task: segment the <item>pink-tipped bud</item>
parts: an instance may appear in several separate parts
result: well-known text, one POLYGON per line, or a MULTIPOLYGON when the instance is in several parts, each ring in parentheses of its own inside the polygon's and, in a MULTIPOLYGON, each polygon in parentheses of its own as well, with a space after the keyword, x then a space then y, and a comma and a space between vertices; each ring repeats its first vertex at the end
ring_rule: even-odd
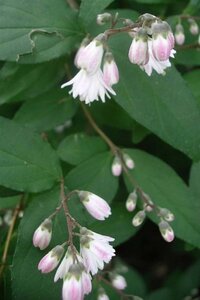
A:
POLYGON ((129 54, 128 54, 130 62, 134 64, 143 65, 147 64, 148 60, 149 60, 148 47, 148 37, 147 33, 144 29, 140 29, 135 35, 133 39, 129 50, 129 54))
POLYGON ((64 250, 63 246, 59 245, 58 245, 55 247, 41 259, 38 265, 38 269, 43 273, 48 273, 55 269, 58 265, 61 259, 64 252, 64 250))
POLYGON ((134 211, 136 207, 137 201, 138 196, 137 198, 137 192, 135 190, 131 193, 130 193, 126 201, 126 209, 130 212, 134 211))
POLYGON ((177 44, 179 45, 183 45, 185 40, 184 28, 183 27, 181 24, 177 24, 176 26, 175 33, 175 39, 177 44))
POLYGON ((111 21, 112 17, 113 16, 109 13, 105 13, 101 14, 98 14, 97 17, 96 21, 98 25, 103 25, 111 21))
POLYGON ((118 83, 119 79, 119 73, 118 68, 111 52, 107 52, 105 55, 103 69, 103 77, 104 81, 109 87, 117 83, 118 83))
POLYGON ((98 292, 98 295, 97 300, 109 300, 109 298, 107 294, 106 294, 104 289, 102 288, 100 288, 98 292))
POLYGON ((190 24, 190 25, 189 29, 192 35, 197 35, 199 32, 199 27, 195 20, 194 19, 190 19, 188 20, 190 24))
POLYGON ((170 58, 171 51, 174 45, 173 35, 168 24, 165 22, 160 23, 156 22, 152 24, 152 50, 155 58, 159 61, 165 61, 170 58))
POLYGON ((86 38, 84 38, 81 44, 81 45, 78 50, 75 56, 74 63, 77 68, 81 68, 81 60, 82 56, 84 53, 84 51, 86 47, 89 43, 89 40, 87 36, 86 38))
POLYGON ((168 242, 172 242, 174 239, 174 232, 170 225, 165 221, 163 219, 159 224, 159 229, 163 238, 168 242))
POLYGON ((95 219, 100 220, 105 220, 105 218, 109 217, 110 214, 111 216, 111 209, 107 202, 105 200, 98 196, 90 192, 85 191, 81 191, 77 194, 79 194, 80 199, 85 207, 91 216, 92 215, 95 219))
POLYGON ((167 222, 171 222, 174 221, 175 217, 173 213, 169 210, 166 208, 160 208, 160 214, 167 222))
POLYGON ((140 210, 142 211, 138 211, 136 215, 133 217, 132 221, 132 225, 136 227, 140 226, 143 222, 146 216, 146 214, 144 210, 140 210))
POLYGON ((135 164, 133 160, 128 154, 124 153, 123 155, 123 159, 128 169, 133 169, 135 166, 135 164))
POLYGON ((126 279, 122 276, 118 274, 117 274, 113 276, 111 280, 112 281, 112 285, 117 289, 120 290, 124 290, 127 286, 127 284, 126 279))
POLYGON ((111 170, 112 168, 112 174, 115 176, 120 176, 122 172, 122 166, 121 159, 116 155, 113 160, 112 166, 111 170))
POLYGON ((51 240, 52 234, 52 223, 51 219, 45 219, 43 223, 38 227, 34 233, 33 238, 33 245, 40 248, 40 250, 47 248, 51 240))

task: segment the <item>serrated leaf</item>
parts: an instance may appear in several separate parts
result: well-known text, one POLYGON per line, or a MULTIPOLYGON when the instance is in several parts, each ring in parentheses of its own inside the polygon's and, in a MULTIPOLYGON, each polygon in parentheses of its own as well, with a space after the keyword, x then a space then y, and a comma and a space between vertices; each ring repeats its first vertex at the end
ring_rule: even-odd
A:
POLYGON ((49 188, 62 177, 61 170, 57 156, 55 152, 48 143, 44 142, 40 136, 33 133, 29 130, 13 121, 0 117, 0 185, 21 191, 33 192, 37 192, 45 190, 49 188))
POLYGON ((98 153, 103 152, 107 149, 107 145, 103 142, 101 138, 94 136, 89 136, 83 133, 78 133, 76 134, 70 135, 65 138, 61 143, 58 148, 58 154, 61 159, 73 165, 77 165, 93 156, 98 153))
POLYGON ((18 1, 12 0, 0 0, 1 13, 0 26, 0 60, 16 61, 17 60, 24 63, 36 63, 50 60, 71 52, 75 44, 81 40, 82 36, 81 30, 76 13, 68 7, 66 0, 42 0, 44 1, 36 0, 35 1, 27 0, 18 1))
POLYGON ((6 62, 0 72, 0 104, 11 102, 23 101, 33 97, 35 97, 51 89, 56 84, 58 85, 65 71, 63 65, 62 61, 57 60, 55 61, 41 64, 33 65, 21 65, 14 63, 6 62))
POLYGON ((195 160, 199 160, 200 156, 200 112, 197 104, 191 92, 188 88, 178 72, 173 68, 168 69, 165 76, 155 74, 149 77, 137 66, 131 64, 125 54, 128 50, 131 40, 123 36, 120 38, 111 40, 111 44, 120 72, 120 80, 118 84, 115 88, 117 94, 114 98, 130 115, 133 118, 139 123, 157 135, 166 142, 178 149, 182 151, 195 160))
POLYGON ((105 9, 111 2, 112 4, 113 0, 100 0, 102 1, 96 0, 82 0, 81 3, 79 15, 80 17, 83 21, 85 26, 88 27, 93 20, 97 17, 97 14, 100 14, 104 8, 105 9))
POLYGON ((25 102, 20 108, 17 112, 14 118, 17 122, 25 125, 40 132, 44 130, 49 130, 54 128, 57 126, 62 124, 73 117, 76 111, 77 107, 76 102, 63 90, 54 88, 54 89, 48 92, 30 100, 25 102))
MULTIPOLYGON (((174 170, 161 160, 151 155, 139 150, 130 150, 126 149, 125 151, 134 159, 136 167, 133 171, 130 171, 132 175, 145 192, 150 195, 151 199, 156 205, 167 208, 173 212, 175 216, 175 220, 172 224, 176 236, 181 239, 197 247, 200 247, 200 238, 199 217, 200 203, 199 198, 195 198, 183 181, 175 172, 174 170)), ((131 192, 132 186, 127 180, 126 182, 131 192)), ((153 214, 149 214, 150 219, 153 214)))
POLYGON ((111 172, 111 166, 113 158, 110 152, 105 152, 94 156, 86 161, 82 163, 75 168, 67 174, 66 179, 66 184, 68 188, 72 190, 75 189, 80 189, 89 191, 94 193, 102 197, 109 202, 113 199, 117 191, 118 187, 118 178, 114 177, 111 172))

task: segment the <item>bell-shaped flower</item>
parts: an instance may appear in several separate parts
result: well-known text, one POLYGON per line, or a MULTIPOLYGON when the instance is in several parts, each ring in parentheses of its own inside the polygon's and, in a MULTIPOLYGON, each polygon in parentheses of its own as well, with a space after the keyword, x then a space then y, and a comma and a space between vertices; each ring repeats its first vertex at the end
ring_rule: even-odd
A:
POLYGON ((113 247, 109 244, 109 240, 110 238, 106 236, 96 235, 96 233, 95 232, 93 236, 90 231, 88 235, 86 231, 85 233, 85 227, 82 232, 82 230, 80 230, 80 234, 83 236, 80 238, 80 253, 83 259, 83 262, 87 270, 87 271, 92 273, 92 275, 96 274, 99 268, 101 271, 104 267, 104 263, 109 263, 112 257, 115 256, 115 251, 113 247))
POLYGON ((172 242, 174 239, 174 232, 170 225, 166 221, 162 220, 159 224, 159 229, 162 236, 165 240, 165 241, 170 242, 172 242))
POLYGON ((64 252, 64 250, 63 246, 59 245, 58 245, 55 247, 41 259, 38 265, 38 269, 43 273, 48 273, 55 269, 58 265, 61 259, 64 252))
POLYGON ((116 274, 112 276, 111 280, 112 284, 115 288, 119 290, 123 290, 127 287, 127 283, 125 278, 122 275, 116 274))
POLYGON ((87 38, 88 37, 84 38, 76 54, 74 59, 74 63, 77 68, 81 68, 81 64, 80 60, 82 59, 79 59, 83 57, 82 56, 86 47, 89 43, 89 39, 87 38))
POLYGON ((135 35, 133 39, 130 47, 128 56, 131 63, 140 65, 144 65, 148 62, 149 58, 148 49, 148 45, 147 40, 148 42, 148 37, 147 33, 144 29, 140 29, 135 35))
POLYGON ((106 84, 111 87, 113 85, 117 83, 118 83, 119 79, 119 73, 117 65, 115 61, 111 52, 107 52, 105 55, 103 69, 103 78, 106 84))
POLYGON ((91 277, 89 273, 86 272, 84 267, 82 263, 74 263, 69 269, 64 279, 62 291, 62 296, 63 300, 83 300, 84 296, 90 293, 92 289, 91 281, 91 277))
POLYGON ((72 94, 73 98, 79 97, 79 99, 87 104, 88 104, 96 100, 97 102, 99 99, 103 102, 105 102, 105 97, 111 98, 109 94, 116 95, 116 94, 112 88, 106 84, 103 78, 103 73, 100 68, 94 73, 89 73, 84 69, 82 69, 76 74, 74 78, 67 82, 62 85, 61 88, 63 88, 67 86, 72 85, 72 88, 69 93, 72 94))
POLYGON ((111 209, 107 202, 105 200, 98 196, 90 192, 84 191, 79 191, 78 195, 79 195, 81 201, 90 215, 92 215, 95 219, 100 220, 105 220, 105 218, 109 217, 110 214, 111 216, 111 209))
POLYGON ((51 240, 52 234, 52 223, 51 219, 45 219, 41 224, 36 230, 34 233, 33 238, 33 245, 40 248, 40 250, 47 248, 51 240))

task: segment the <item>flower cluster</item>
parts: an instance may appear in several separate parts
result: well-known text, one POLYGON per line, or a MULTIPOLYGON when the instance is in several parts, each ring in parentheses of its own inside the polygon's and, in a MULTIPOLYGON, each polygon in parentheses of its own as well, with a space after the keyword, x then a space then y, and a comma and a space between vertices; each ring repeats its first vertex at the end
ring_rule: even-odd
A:
POLYGON ((139 189, 139 197, 138 196, 138 190, 134 190, 129 194, 127 199, 126 202, 126 207, 129 212, 133 212, 135 209, 137 204, 138 198, 142 199, 143 205, 143 209, 139 210, 135 215, 132 220, 132 224, 136 227, 141 225, 144 221, 146 217, 147 213, 150 213, 154 211, 159 219, 159 223, 158 226, 161 234, 164 239, 168 242, 172 242, 174 239, 174 232, 172 228, 168 223, 174 221, 174 216, 172 212, 166 208, 162 208, 158 206, 155 205, 148 194, 144 193, 143 191, 139 189))
MULTIPOLYGON (((71 85, 73 86, 69 93, 72 94, 73 98, 79 97, 80 101, 83 101, 87 104, 99 99, 105 102, 105 97, 110 98, 110 95, 116 95, 112 87, 115 84, 119 82, 119 73, 118 68, 112 53, 108 48, 107 42, 110 36, 111 35, 123 31, 132 36, 132 41, 128 55, 131 63, 136 64, 150 76, 154 70, 159 74, 165 74, 165 69, 171 66, 169 59, 170 57, 174 57, 175 52, 174 48, 174 37, 170 27, 167 23, 152 15, 146 14, 140 16, 136 23, 137 25, 130 21, 130 25, 120 30, 112 28, 107 30, 90 41, 86 37, 83 41, 75 57, 75 66, 81 70, 72 79, 61 86, 62 88, 71 85)), ((102 15, 97 15, 97 23, 101 25, 111 20, 111 15, 106 13, 102 15)), ((118 22, 115 19, 115 24, 118 22)))
MULTIPOLYGON (((178 20, 180 21, 176 24, 175 31, 175 40, 178 45, 183 45, 185 41, 185 30, 181 22, 181 20, 178 20)), ((189 25, 189 32, 194 36, 199 34, 199 27, 196 21, 191 17, 190 16, 187 20, 189 25)))
POLYGON ((123 163, 129 169, 134 169, 135 165, 135 164, 131 157, 126 153, 122 153, 122 158, 120 155, 116 154, 114 157, 111 168, 113 176, 117 176, 117 177, 121 175, 123 168, 123 163))
MULTIPOLYGON (((103 270, 105 264, 110 262, 110 261, 115 254, 115 249, 109 244, 115 240, 111 237, 94 232, 80 225, 67 213, 68 222, 72 222, 73 226, 69 234, 73 239, 73 235, 79 236, 80 240, 80 251, 77 250, 73 244, 72 240, 56 246, 45 255, 40 261, 37 268, 43 273, 49 273, 57 268, 54 278, 54 282, 56 282, 60 279, 63 279, 62 296, 63 300, 83 300, 84 296, 90 293, 92 289, 91 279, 92 280, 91 275, 95 275, 99 270, 103 270), (75 233, 74 234, 73 229, 78 226, 80 231, 75 233), (64 255, 66 243, 68 246, 65 255, 64 255)), ((78 195, 81 202, 91 216, 98 220, 105 220, 111 213, 110 207, 105 200, 90 192, 84 191, 73 191, 78 194, 78 195)), ((33 243, 35 247, 38 247, 42 250, 48 247, 50 243, 52 235, 52 222, 51 218, 56 214, 54 212, 50 217, 44 220, 34 233, 33 238, 33 243)))

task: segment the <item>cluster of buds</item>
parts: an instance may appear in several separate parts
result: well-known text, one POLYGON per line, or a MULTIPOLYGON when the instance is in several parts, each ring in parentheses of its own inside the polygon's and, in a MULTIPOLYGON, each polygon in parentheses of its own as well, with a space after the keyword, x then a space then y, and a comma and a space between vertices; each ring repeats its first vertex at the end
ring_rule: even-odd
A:
POLYGON ((131 170, 134 169, 135 165, 135 164, 132 158, 126 153, 122 153, 122 157, 121 154, 116 154, 114 157, 111 168, 113 176, 115 176, 117 177, 121 175, 123 168, 123 163, 127 168, 131 170))
MULTIPOLYGON (((185 33, 183 25, 182 26, 180 19, 179 21, 175 28, 175 40, 178 45, 183 45, 185 41, 185 33)), ((196 21, 191 17, 189 19, 188 17, 189 29, 190 33, 193 35, 198 35, 199 31, 199 27, 196 21)))
POLYGON ((107 42, 110 36, 122 31, 127 33, 132 36, 133 39, 129 51, 129 58, 132 64, 136 64, 150 76, 154 70, 159 74, 165 74, 165 69, 171 66, 169 59, 170 57, 174 57, 175 50, 173 49, 174 45, 174 37, 169 24, 150 14, 145 14, 139 17, 139 18, 135 24, 130 20, 126 20, 126 24, 130 24, 128 26, 121 28, 123 30, 115 29, 114 27, 117 23, 117 16, 113 17, 107 13, 97 16, 97 23, 101 25, 111 21, 113 27, 100 34, 91 41, 88 38, 84 39, 75 57, 75 65, 80 70, 72 79, 61 86, 61 88, 72 85, 72 88, 69 93, 72 94, 73 98, 79 97, 80 101, 83 101, 87 104, 100 99, 104 102, 106 95, 109 99, 111 95, 117 95, 111 86, 118 83, 119 79, 119 73, 118 68, 111 51, 109 50, 107 42))
MULTIPOLYGON (((63 279, 63 283, 62 296, 63 300, 70 300, 74 299, 78 300, 82 300, 84 296, 90 293, 92 289, 91 276, 96 274, 99 270, 103 270, 105 263, 109 263, 113 256, 115 256, 115 249, 109 244, 115 240, 111 237, 94 232, 80 225, 67 213, 67 217, 73 223, 72 230, 79 226, 79 233, 69 232, 72 238, 74 235, 79 236, 80 240, 80 250, 78 251, 71 240, 55 247, 46 254, 40 261, 37 268, 43 273, 49 273, 57 268, 54 278, 54 282, 60 279, 63 279), (64 254, 66 245, 68 245, 65 255, 64 254)), ((105 220, 111 213, 110 207, 105 200, 94 194, 86 191, 73 191, 78 194, 78 195, 81 202, 91 216, 98 220, 105 220)), ((44 220, 34 233, 33 238, 33 245, 43 250, 49 246, 52 236, 52 218, 55 214, 54 212, 50 217, 44 220)))
POLYGON ((149 195, 140 190, 139 196, 137 190, 134 190, 134 191, 130 193, 126 201, 126 207, 129 212, 133 212, 135 210, 137 203, 138 199, 142 200, 143 205, 143 209, 139 210, 135 215, 132 220, 132 225, 136 227, 140 226, 144 221, 146 217, 147 213, 155 212, 159 220, 158 226, 161 234, 164 239, 168 242, 172 242, 174 239, 174 232, 172 228, 168 223, 174 221, 174 216, 172 212, 166 208, 162 208, 154 204, 149 195))

